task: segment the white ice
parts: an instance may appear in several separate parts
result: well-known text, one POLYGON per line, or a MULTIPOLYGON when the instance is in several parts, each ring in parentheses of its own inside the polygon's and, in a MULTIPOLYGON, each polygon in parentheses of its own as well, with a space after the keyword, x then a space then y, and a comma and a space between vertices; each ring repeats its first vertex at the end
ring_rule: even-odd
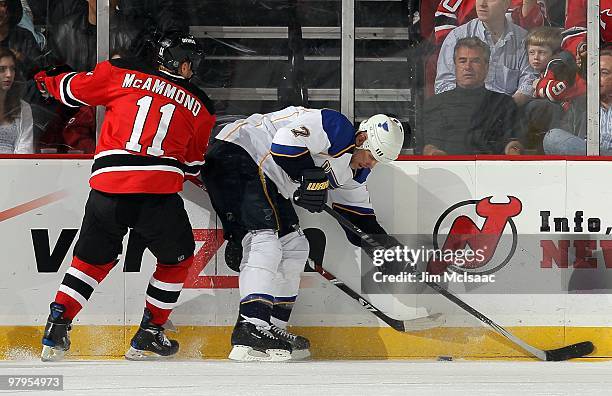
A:
MULTIPOLYGON (((563 395, 610 394, 612 390, 612 362, 598 361, 593 362, 469 361, 440 362, 434 361, 313 361, 271 364, 259 363, 237 363, 226 361, 191 361, 139 362, 115 361, 65 361, 52 364, 33 361, 0 361, 0 375, 64 375, 64 395, 148 395, 152 394, 185 395, 315 395, 320 396, 353 395, 431 395, 439 396, 458 395, 563 395)), ((28 395, 37 393, 28 391, 28 395)))

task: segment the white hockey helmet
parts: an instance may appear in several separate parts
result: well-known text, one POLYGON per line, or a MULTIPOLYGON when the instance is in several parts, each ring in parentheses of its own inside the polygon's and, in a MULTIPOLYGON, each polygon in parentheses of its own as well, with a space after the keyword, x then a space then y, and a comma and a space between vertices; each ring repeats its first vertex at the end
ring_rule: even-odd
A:
POLYGON ((361 122, 357 131, 363 131, 367 133, 367 138, 363 144, 356 148, 369 150, 377 161, 387 163, 396 160, 403 145, 404 137, 404 131, 400 121, 383 114, 377 114, 361 122))

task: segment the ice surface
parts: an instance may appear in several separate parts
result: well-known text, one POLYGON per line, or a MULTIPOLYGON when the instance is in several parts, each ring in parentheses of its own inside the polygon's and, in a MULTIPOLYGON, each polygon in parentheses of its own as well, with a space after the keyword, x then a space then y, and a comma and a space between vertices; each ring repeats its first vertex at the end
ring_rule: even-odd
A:
MULTIPOLYGON (((83 395, 148 395, 152 394, 183 395, 307 395, 327 396, 346 395, 432 395, 440 396, 457 395, 559 395, 608 394, 612 388, 612 362, 598 361, 593 362, 469 361, 438 362, 432 361, 310 361, 273 364, 202 360, 191 361, 139 362, 115 361, 63 361, 54 364, 23 360, 0 362, 0 375, 64 375, 64 392, 56 394, 83 395)), ((37 393, 28 391, 28 395, 37 393)))

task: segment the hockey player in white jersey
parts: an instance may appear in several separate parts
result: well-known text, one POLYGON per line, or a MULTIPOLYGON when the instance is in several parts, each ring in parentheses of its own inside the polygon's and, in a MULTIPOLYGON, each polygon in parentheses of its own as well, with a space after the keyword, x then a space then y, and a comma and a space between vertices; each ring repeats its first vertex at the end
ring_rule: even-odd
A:
MULTIPOLYGON (((346 117, 337 111, 289 107, 269 114, 256 114, 225 126, 210 145, 202 175, 213 205, 223 224, 224 236, 228 241, 226 256, 229 265, 240 270, 239 285, 241 299, 238 320, 232 334, 230 359, 241 361, 279 361, 309 357, 310 344, 306 338, 288 332, 286 328, 299 288, 300 277, 309 253, 308 241, 300 230, 292 202, 312 212, 321 212, 329 198, 334 209, 348 218, 365 232, 372 234, 387 234, 376 220, 365 183, 368 175, 377 162, 387 163, 396 159, 402 146, 404 134, 400 121, 385 115, 376 115, 361 123, 357 131, 346 117), (232 251, 240 258, 232 261, 232 251)), ((350 242, 360 247, 360 240, 347 232, 350 242)))

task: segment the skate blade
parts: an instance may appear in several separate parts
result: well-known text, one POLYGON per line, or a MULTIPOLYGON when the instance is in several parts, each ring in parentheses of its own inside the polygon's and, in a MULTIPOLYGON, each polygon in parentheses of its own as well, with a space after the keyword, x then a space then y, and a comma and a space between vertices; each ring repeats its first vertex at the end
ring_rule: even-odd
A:
POLYGON ((291 360, 303 360, 308 359, 311 355, 309 349, 304 349, 300 350, 293 350, 291 353, 291 360))
POLYGON ((60 349, 56 349, 50 346, 44 345, 41 354, 41 359, 43 362, 47 362, 58 361, 63 359, 66 351, 60 349))
POLYGON ((164 360, 172 358, 174 355, 165 356, 149 351, 143 350, 139 350, 131 347, 124 356, 126 360, 137 361, 149 361, 164 360))
POLYGON ((289 351, 280 349, 269 349, 263 352, 253 349, 252 347, 240 345, 235 345, 230 353, 228 357, 231 360, 245 362, 253 361, 276 362, 286 361, 291 359, 291 355, 289 351))

